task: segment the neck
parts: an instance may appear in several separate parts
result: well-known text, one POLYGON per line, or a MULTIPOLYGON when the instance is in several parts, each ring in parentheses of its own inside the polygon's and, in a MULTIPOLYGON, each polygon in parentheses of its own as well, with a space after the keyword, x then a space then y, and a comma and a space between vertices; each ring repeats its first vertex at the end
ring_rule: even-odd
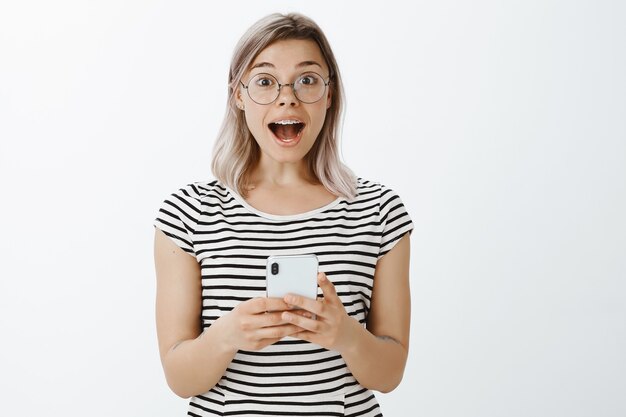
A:
POLYGON ((259 161, 252 171, 248 181, 251 188, 255 188, 260 186, 279 187, 288 187, 299 186, 303 184, 307 184, 318 183, 311 174, 308 169, 305 162, 302 160, 295 162, 278 162, 270 160, 261 156, 259 161))

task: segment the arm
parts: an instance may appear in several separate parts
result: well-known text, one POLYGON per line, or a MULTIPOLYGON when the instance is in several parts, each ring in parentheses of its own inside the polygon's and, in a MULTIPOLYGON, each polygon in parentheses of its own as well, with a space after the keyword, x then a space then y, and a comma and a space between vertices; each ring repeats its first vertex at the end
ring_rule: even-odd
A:
POLYGON ((168 385, 178 395, 185 398, 203 393, 215 386, 239 349, 258 350, 296 331, 298 327, 291 325, 284 325, 279 313, 265 313, 270 310, 281 311, 287 309, 287 305, 279 299, 255 298, 242 303, 203 331, 200 324, 202 292, 200 266, 194 257, 186 253, 161 231, 157 229, 155 233, 155 244, 154 251, 157 280, 156 317, 160 356, 168 385))
POLYGON ((410 323, 409 261, 410 249, 408 233, 398 242, 394 248, 378 261, 375 273, 374 286, 366 330, 355 320, 348 316, 330 281, 321 273, 318 281, 324 293, 324 301, 315 301, 292 295, 286 297, 284 301, 303 308, 317 315, 317 321, 285 312, 282 317, 305 329, 294 336, 340 352, 352 374, 364 387, 383 392, 390 392, 399 384, 402 378, 408 354, 410 323))
POLYGON ((359 325, 359 332, 355 332, 355 341, 344 357, 350 369, 355 369, 354 377, 365 386, 383 392, 390 392, 398 386, 403 376, 408 354, 410 326, 410 302, 409 269, 410 244, 409 235, 405 234, 393 249, 380 259, 376 268, 370 309, 367 319, 367 332, 359 325))
POLYGON ((189 397, 201 392, 205 392, 217 383, 236 353, 212 336, 217 332, 213 325, 202 334, 200 323, 201 301, 201 281, 200 266, 196 259, 183 251, 158 228, 155 232, 155 245, 154 250, 157 281, 156 310, 157 333, 161 360, 168 385, 180 397, 189 397))

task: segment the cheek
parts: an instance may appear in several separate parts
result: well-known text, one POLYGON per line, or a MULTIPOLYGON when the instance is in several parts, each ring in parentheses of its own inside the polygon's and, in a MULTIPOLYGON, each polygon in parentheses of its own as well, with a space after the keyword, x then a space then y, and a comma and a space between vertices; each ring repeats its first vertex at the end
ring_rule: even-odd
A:
POLYGON ((316 128, 321 129, 327 116, 327 112, 326 105, 324 102, 317 110, 316 108, 315 116, 313 119, 314 125, 315 123, 316 128))
POLYGON ((262 133, 265 127, 262 122, 261 118, 257 115, 253 113, 248 112, 245 116, 246 123, 250 131, 255 137, 262 133))

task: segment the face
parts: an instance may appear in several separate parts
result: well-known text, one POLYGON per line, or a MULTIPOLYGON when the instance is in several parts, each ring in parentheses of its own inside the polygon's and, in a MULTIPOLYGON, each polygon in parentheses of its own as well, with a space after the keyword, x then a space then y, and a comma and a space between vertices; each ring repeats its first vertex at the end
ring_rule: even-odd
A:
MULTIPOLYGON (((241 84, 236 97, 238 106, 244 108, 246 123, 262 152, 261 158, 268 158, 279 163, 300 163, 312 147, 322 128, 331 100, 330 86, 325 91, 319 100, 313 103, 305 103, 298 99, 290 86, 283 86, 277 99, 269 104, 257 104, 241 84)), ((303 89, 311 83, 312 78, 297 78, 302 74, 314 72, 320 75, 324 82, 329 78, 329 69, 316 42, 309 40, 282 40, 269 45, 258 55, 242 78, 242 83, 252 88, 254 84, 262 86, 271 85, 276 82, 271 77, 257 76, 261 74, 270 74, 280 84, 292 84, 298 79, 303 89)), ((300 98, 304 98, 304 93, 300 94, 300 98)))

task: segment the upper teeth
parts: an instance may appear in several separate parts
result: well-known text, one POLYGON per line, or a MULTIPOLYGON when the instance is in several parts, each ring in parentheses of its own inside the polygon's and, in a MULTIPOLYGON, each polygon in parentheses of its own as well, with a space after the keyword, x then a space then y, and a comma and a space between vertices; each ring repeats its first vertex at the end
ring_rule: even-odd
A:
POLYGON ((301 122, 297 120, 282 120, 274 122, 276 124, 288 125, 289 124, 297 124, 301 122))

